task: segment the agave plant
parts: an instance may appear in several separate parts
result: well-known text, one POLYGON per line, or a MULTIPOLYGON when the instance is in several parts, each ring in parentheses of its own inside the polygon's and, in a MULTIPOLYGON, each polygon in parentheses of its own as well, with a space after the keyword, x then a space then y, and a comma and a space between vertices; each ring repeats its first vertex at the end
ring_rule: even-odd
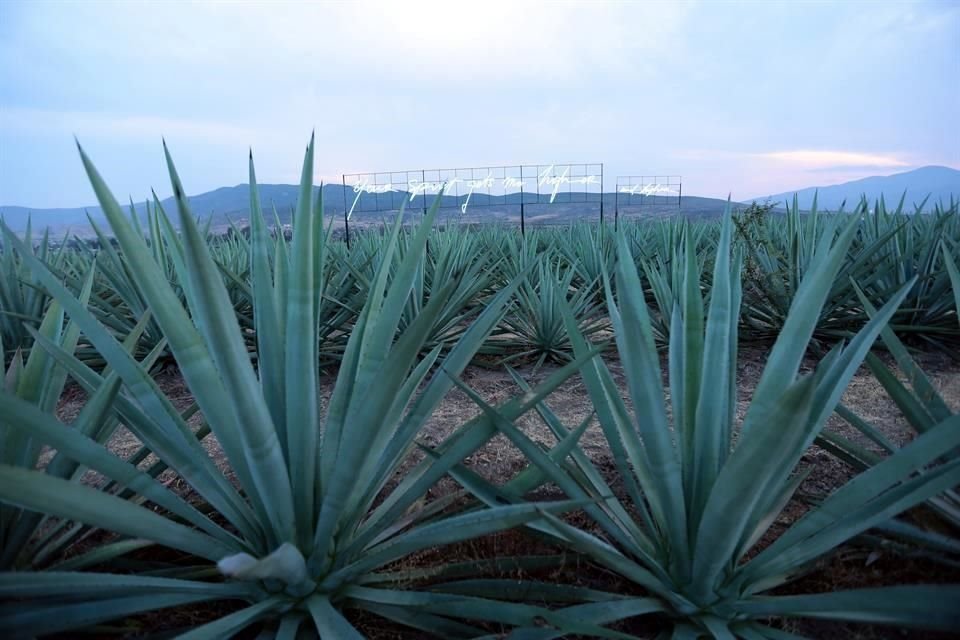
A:
POLYGON ((566 362, 573 359, 572 349, 564 328, 561 306, 568 305, 572 307, 581 331, 588 335, 595 335, 608 327, 602 303, 597 298, 598 281, 585 282, 580 279, 579 273, 558 250, 555 238, 549 239, 542 234, 530 234, 526 238, 509 240, 504 251, 504 277, 512 277, 525 272, 526 277, 517 292, 515 303, 505 318, 502 327, 505 335, 496 342, 511 354, 503 362, 509 362, 521 358, 535 359, 535 367, 539 368, 545 361, 566 362), (540 245, 541 238, 546 242, 545 246, 540 245))
POLYGON ((703 279, 703 261, 698 247, 704 227, 697 227, 685 222, 671 226, 670 230, 675 241, 669 256, 657 255, 650 259, 641 259, 640 264, 648 282, 654 299, 657 304, 658 313, 650 314, 655 341, 659 345, 668 345, 673 311, 685 282, 690 276, 688 272, 691 264, 697 265, 696 276, 699 281, 698 287, 709 290, 703 279))
MULTIPOLYGON (((39 325, 50 299, 43 290, 39 288, 29 270, 24 266, 22 253, 11 246, 16 238, 10 230, 4 227, 5 231, 0 238, 0 320, 0 363, 5 365, 18 349, 27 350, 32 342, 27 327, 31 326, 35 328, 39 325)), ((36 246, 29 220, 22 244, 22 252, 49 262, 54 269, 59 269, 68 254, 65 242, 54 251, 51 247, 49 229, 45 229, 36 246)))
MULTIPOLYGON (((568 502, 546 505, 508 505, 484 511, 449 512, 453 499, 426 501, 427 491, 454 466, 497 433, 488 416, 476 417, 444 450, 397 483, 392 481, 427 418, 503 313, 520 280, 516 279, 493 297, 445 357, 443 370, 435 368, 441 345, 420 358, 422 347, 456 287, 441 284, 402 334, 397 331, 438 207, 434 206, 410 240, 407 253, 390 274, 400 228, 400 218, 381 247, 385 254, 351 333, 324 416, 318 388, 318 313, 326 263, 321 202, 312 203, 313 140, 305 156, 288 269, 281 280, 268 266, 269 238, 260 208, 251 156, 251 282, 258 351, 254 368, 220 273, 191 211, 169 153, 165 150, 183 237, 166 245, 186 301, 185 305, 83 151, 81 159, 137 287, 161 329, 205 422, 199 431, 187 424, 145 369, 39 259, 23 255, 29 269, 105 359, 112 371, 103 379, 51 340, 42 344, 72 376, 90 387, 100 415, 115 415, 200 498, 191 502, 133 464, 115 457, 82 428, 65 428, 47 412, 9 392, 0 393, 0 410, 5 426, 54 448, 64 458, 104 475, 122 492, 101 491, 53 474, 0 463, 0 503, 117 533, 123 541, 145 540, 189 554, 184 562, 146 573, 19 571, 0 573, 0 598, 17 602, 0 606, 0 628, 18 638, 86 627, 143 611, 214 600, 242 601, 240 608, 184 633, 183 638, 222 638, 257 624, 266 637, 295 638, 301 626, 329 639, 362 637, 343 612, 355 607, 443 636, 474 637, 483 629, 450 619, 451 615, 525 625, 557 615, 543 609, 434 592, 406 592, 407 572, 382 570, 414 552, 523 524, 580 505, 568 502), (229 477, 218 468, 200 440, 209 428, 229 462, 229 477)), ((514 418, 531 409, 583 363, 579 360, 554 375, 537 390, 501 407, 514 418)), ((576 626, 574 620, 554 616, 555 621, 576 626)))
POLYGON ((512 354, 503 360, 509 362, 521 358, 535 358, 535 368, 539 368, 545 361, 564 362, 574 359, 572 346, 567 336, 562 313, 563 304, 569 306, 575 315, 579 329, 585 334, 593 336, 608 328, 602 305, 596 301, 596 282, 574 287, 573 282, 576 272, 569 268, 565 273, 557 263, 551 265, 542 260, 518 291, 515 305, 504 321, 504 327, 510 336, 500 341, 512 354))
MULTIPOLYGON (((3 504, 0 508, 0 568, 8 570, 44 566, 73 543, 89 533, 89 529, 68 521, 61 522, 60 526, 48 527, 49 521, 40 514, 3 504)), ((18 349, 4 375, 4 392, 48 415, 54 412, 67 381, 67 372, 42 348, 32 349, 25 362, 18 349)), ((0 420, 0 460, 2 464, 22 469, 41 469, 44 474, 78 483, 85 469, 61 454, 40 463, 44 444, 37 434, 17 428, 13 422, 16 417, 5 413, 0 420)), ((114 375, 109 384, 103 386, 71 425, 73 429, 96 441, 103 442, 117 426, 117 422, 108 418, 112 399, 118 388, 118 381, 114 375)), ((29 329, 37 341, 56 345, 65 352, 74 353, 80 336, 79 326, 72 322, 66 322, 61 305, 54 300, 48 308, 38 329, 29 329)), ((89 299, 95 272, 91 270, 82 285, 79 299, 84 302, 89 299)), ((109 554, 101 548, 92 556, 103 560, 109 554)), ((83 559, 73 558, 71 565, 83 566, 83 559)))
MULTIPOLYGON (((940 348, 955 348, 958 333, 951 316, 953 304, 949 297, 950 284, 944 272, 936 267, 940 243, 960 238, 958 209, 956 203, 945 209, 937 206, 933 214, 920 214, 922 203, 913 216, 905 214, 903 198, 893 211, 888 211, 882 197, 872 209, 864 198, 849 215, 862 219, 821 314, 814 337, 825 345, 839 340, 862 327, 869 319, 851 282, 856 282, 874 305, 878 305, 914 278, 917 282, 891 321, 891 327, 902 336, 909 335, 940 348)), ((782 328, 800 282, 810 267, 815 250, 823 233, 830 232, 835 216, 846 216, 843 212, 831 215, 818 210, 816 197, 809 214, 801 214, 795 197, 785 216, 757 215, 739 225, 749 264, 745 291, 743 321, 752 336, 775 336, 782 328)))
MULTIPOLYGON (((905 383, 876 354, 868 354, 866 364, 889 396, 893 400, 916 438, 944 422, 956 419, 959 415, 954 411, 891 328, 887 327, 881 332, 881 339, 906 379, 905 383)), ((902 538, 938 553, 937 558, 951 562, 951 558, 960 555, 960 496, 954 486, 927 501, 927 505, 945 526, 922 526, 903 520, 893 520, 877 527, 887 533, 902 538)), ((825 430, 817 439, 818 444, 858 471, 864 471, 878 464, 887 456, 901 449, 879 430, 843 404, 837 406, 837 414, 873 444, 873 450, 829 430, 825 430)), ((960 270, 947 246, 944 242, 941 246, 944 265, 953 289, 953 296, 960 309, 960 270)), ((874 316, 877 312, 861 291, 861 300, 868 312, 874 316)), ((958 458, 958 451, 944 452, 943 460, 954 460, 958 458)), ((878 544, 889 546, 887 540, 877 539, 878 544)))
MULTIPOLYGON (((960 444, 960 418, 954 417, 932 427, 916 440, 841 487, 778 536, 770 529, 808 473, 797 468, 802 456, 823 427, 856 369, 910 288, 899 290, 848 343, 835 346, 812 373, 799 375, 800 365, 818 318, 856 229, 854 222, 822 234, 742 423, 735 423, 735 376, 740 259, 731 257, 731 221, 724 220, 714 271, 709 313, 705 315, 695 257, 688 251, 684 276, 673 313, 669 353, 672 423, 667 417, 660 367, 649 314, 626 241, 621 238, 615 284, 605 281, 607 302, 634 412, 630 412, 604 362, 594 358, 581 371, 624 489, 618 498, 590 459, 574 445, 586 425, 568 431, 545 406, 540 409, 560 442, 553 451, 545 452, 495 409, 485 407, 500 429, 536 466, 537 472, 575 499, 593 498, 599 502, 586 508, 599 530, 582 530, 552 515, 528 526, 578 551, 647 595, 589 593, 589 602, 562 610, 588 623, 602 624, 650 614, 666 615, 671 625, 662 638, 797 638, 771 625, 767 618, 804 616, 956 630, 960 620, 960 586, 917 585, 781 596, 776 590, 811 569, 811 564, 854 536, 960 483, 960 459, 939 459, 960 444)), ((461 469, 456 477, 486 504, 521 503, 520 496, 484 482, 461 469)), ((578 355, 589 349, 568 309, 565 322, 578 355)), ((541 589, 561 601, 576 598, 579 590, 541 589)), ((505 586, 491 583, 468 586, 474 594, 493 593, 505 586)), ((543 630, 537 638, 561 637, 563 628, 543 630)))
MULTIPOLYGON (((611 272, 616 259, 615 245, 612 234, 607 227, 578 223, 574 223, 563 233, 559 234, 558 249, 572 269, 576 271, 578 276, 577 286, 589 286, 602 281, 603 274, 611 272)), ((599 302, 602 302, 602 291, 598 289, 596 293, 599 302)))
MULTIPOLYGON (((89 264, 96 264, 99 283, 90 300, 90 309, 102 323, 113 331, 121 339, 131 333, 133 329, 148 313, 148 306, 133 280, 127 258, 116 248, 113 240, 92 217, 88 216, 89 223, 97 237, 98 250, 82 244, 82 250, 89 264)), ((149 244, 149 253, 161 268, 165 278, 177 292, 182 301, 183 295, 177 282, 177 277, 161 235, 160 226, 164 217, 158 200, 154 194, 154 206, 147 208, 149 235, 140 227, 138 214, 132 202, 129 208, 131 220, 137 233, 149 244)), ((151 351, 164 337, 155 319, 150 319, 143 330, 135 353, 138 360, 151 351)), ((84 354, 84 362, 96 366, 102 366, 95 352, 84 354)))

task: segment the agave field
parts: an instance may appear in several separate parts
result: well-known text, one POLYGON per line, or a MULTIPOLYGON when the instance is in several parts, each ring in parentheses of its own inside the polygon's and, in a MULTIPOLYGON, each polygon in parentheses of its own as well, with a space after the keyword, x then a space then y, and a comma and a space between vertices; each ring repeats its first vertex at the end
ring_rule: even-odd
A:
POLYGON ((289 238, 259 197, 250 157, 251 224, 214 238, 191 213, 171 156, 166 156, 178 211, 164 211, 156 200, 145 221, 120 206, 84 152, 82 162, 109 224, 93 245, 3 229, 0 262, 0 338, 4 375, 0 399, 0 627, 5 637, 358 638, 362 637, 765 639, 820 637, 822 628, 796 619, 858 622, 860 631, 891 627, 895 636, 960 630, 960 408, 921 366, 923 352, 960 360, 960 203, 942 204, 931 214, 864 201, 847 212, 733 210, 716 222, 620 220, 618 225, 538 228, 436 226, 437 208, 400 217, 392 226, 353 235, 350 248, 333 236, 313 192, 313 141, 305 154, 298 204, 289 238), (863 563, 864 578, 843 589, 811 590, 809 576, 852 547, 937 569, 936 581, 887 579, 863 563), (842 398, 854 376, 869 376, 911 435, 895 440, 842 398), (816 469, 808 461, 811 450, 831 456, 849 475, 819 495, 798 490, 816 469), (470 399, 476 411, 444 429, 442 438, 423 437, 451 393, 470 399), (505 371, 516 392, 493 401, 471 385, 471 370, 505 371), (744 400, 736 369, 743 346, 767 351, 756 385, 744 400), (553 393, 573 382, 582 389, 583 418, 570 423, 551 406, 553 393), (511 448, 524 463, 501 478, 477 462, 490 448, 511 448), (188 399, 157 381, 174 371, 188 399), (551 435, 546 442, 524 428, 532 420, 551 435), (82 399, 69 415, 62 410, 65 396, 82 399), (603 447, 583 447, 588 432, 603 447))

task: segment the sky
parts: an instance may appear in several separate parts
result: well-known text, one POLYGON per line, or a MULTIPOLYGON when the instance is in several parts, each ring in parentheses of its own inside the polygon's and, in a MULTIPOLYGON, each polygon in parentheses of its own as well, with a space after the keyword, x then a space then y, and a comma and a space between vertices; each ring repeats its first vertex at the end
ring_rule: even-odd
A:
POLYGON ((328 3, 221 3, 0 0, 0 205, 75 207, 96 202, 77 155, 75 135, 120 200, 171 195, 160 141, 165 137, 189 195, 247 182, 247 150, 253 150, 260 183, 298 183, 305 143, 316 132, 316 180, 339 181, 342 173, 470 166, 603 162, 608 192, 616 175, 683 175, 683 194, 740 199, 933 165, 960 166, 960 1, 915 2, 581 2, 415 1, 328 3))

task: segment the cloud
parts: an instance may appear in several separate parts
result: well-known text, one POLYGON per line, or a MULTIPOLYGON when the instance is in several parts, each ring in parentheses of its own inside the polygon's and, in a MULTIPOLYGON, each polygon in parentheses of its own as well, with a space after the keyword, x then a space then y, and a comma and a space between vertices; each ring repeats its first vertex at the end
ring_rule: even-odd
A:
MULTIPOLYGON (((349 79, 355 86, 388 81, 407 88, 438 85, 473 86, 478 82, 552 85, 595 77, 629 77, 644 73, 651 56, 672 51, 685 23, 695 10, 692 3, 625 4, 574 2, 514 2, 495 0, 479 3, 456 0, 406 0, 402 2, 362 1, 347 3, 200 3, 187 6, 177 3, 77 3, 23 12, 7 43, 0 39, 0 50, 12 58, 39 39, 55 49, 57 60, 84 51, 78 64, 93 74, 120 65, 143 69, 143 76, 130 75, 135 82, 170 80, 181 86, 201 71, 215 84, 220 73, 242 78, 256 86, 266 77, 301 90, 315 80, 319 70, 325 78, 349 79), (149 33, 162 34, 163 46, 145 48, 143 29, 131 28, 147 19, 149 33), (124 59, 117 61, 117 50, 124 50, 124 59)), ((39 64, 24 56, 24 63, 39 64)))
POLYGON ((881 153, 833 150, 812 150, 808 149, 760 152, 708 149, 682 149, 671 154, 674 158, 691 161, 729 161, 734 160, 747 164, 756 165, 763 162, 769 167, 769 161, 774 161, 780 168, 811 171, 852 170, 867 169, 896 169, 917 166, 915 162, 905 159, 904 153, 881 153))
POLYGON ((0 199, 43 204, 75 204, 90 193, 70 140, 75 132, 121 192, 141 193, 144 186, 167 181, 157 144, 166 135, 183 173, 198 190, 244 181, 246 148, 252 145, 261 182, 297 182, 304 145, 311 129, 317 132, 316 174, 334 182, 340 173, 426 166, 483 166, 521 162, 604 161, 606 174, 683 173, 691 194, 761 193, 845 178, 849 174, 886 174, 929 163, 958 165, 957 147, 951 143, 960 91, 942 79, 956 72, 959 6, 948 10, 943 3, 883 3, 867 14, 841 2, 794 8, 778 3, 651 2, 410 0, 400 3, 360 0, 349 3, 260 2, 135 3, 120 1, 58 3, 0 0, 0 199), (866 111, 858 101, 832 99, 838 95, 870 95, 875 88, 911 86, 924 100, 876 100, 866 111), (52 165, 77 177, 52 191, 46 178, 52 165), (783 100, 782 95, 804 95, 805 100, 783 100))
POLYGON ((890 167, 886 165, 867 164, 861 165, 834 165, 803 169, 804 172, 810 174, 834 174, 845 173, 859 177, 864 174, 868 174, 875 173, 880 170, 908 170, 914 168, 919 165, 908 164, 906 165, 899 165, 895 167, 890 167))
POLYGON ((170 118, 148 115, 129 114, 125 115, 99 112, 65 111, 14 107, 0 110, 0 132, 8 134, 19 133, 39 136, 46 135, 61 136, 75 134, 82 139, 87 136, 100 138, 125 139, 142 139, 145 135, 175 137, 217 144, 235 144, 239 141, 249 141, 262 132, 250 128, 223 122, 170 118))
POLYGON ((821 150, 791 150, 752 154, 761 159, 772 160, 796 167, 813 171, 828 170, 846 168, 884 168, 888 169, 910 167, 911 163, 893 155, 857 152, 853 151, 821 150))
POLYGON ((919 154, 915 152, 877 152, 849 150, 799 149, 772 151, 747 151, 693 148, 677 150, 670 156, 685 163, 684 175, 697 175, 700 183, 690 192, 720 194, 722 189, 734 187, 734 199, 770 194, 809 187, 811 183, 824 184, 835 184, 874 175, 887 175, 926 164, 950 164, 935 161, 931 154, 919 154), (730 176, 733 172, 738 177, 731 183, 730 176))

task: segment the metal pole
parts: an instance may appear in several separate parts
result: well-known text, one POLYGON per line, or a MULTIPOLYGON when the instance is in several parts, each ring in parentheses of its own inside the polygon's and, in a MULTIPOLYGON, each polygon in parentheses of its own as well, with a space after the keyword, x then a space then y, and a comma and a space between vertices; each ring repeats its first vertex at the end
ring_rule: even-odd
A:
POLYGON ((619 207, 619 187, 618 183, 615 187, 615 231, 618 231, 619 207))
MULTIPOLYGON (((638 207, 638 211, 642 216, 642 211, 644 200, 644 195, 641 190, 638 207)), ((642 175, 640 178, 641 184, 645 183, 646 177, 642 175)), ((631 203, 632 205, 632 198, 631 203)))
POLYGON ((421 170, 421 186, 422 192, 421 194, 423 198, 423 203, 422 212, 423 216, 426 216, 427 212, 426 195, 426 191, 424 187, 425 179, 425 170, 421 170))
POLYGON ((604 200, 604 190, 603 165, 601 162, 600 167, 600 176, 601 180, 600 187, 600 222, 602 226, 604 219, 604 206, 603 208, 604 200))
POLYGON ((678 186, 678 209, 681 208, 682 188, 682 178, 681 181, 679 185, 678 186))
POLYGON ((343 194, 344 204, 344 212, 345 234, 345 240, 348 250, 350 247, 349 219, 347 203, 347 189, 345 175, 342 175, 343 194))
POLYGON ((520 209, 521 235, 525 238, 525 227, 524 204, 524 197, 523 188, 521 184, 520 196, 521 194, 520 209))

